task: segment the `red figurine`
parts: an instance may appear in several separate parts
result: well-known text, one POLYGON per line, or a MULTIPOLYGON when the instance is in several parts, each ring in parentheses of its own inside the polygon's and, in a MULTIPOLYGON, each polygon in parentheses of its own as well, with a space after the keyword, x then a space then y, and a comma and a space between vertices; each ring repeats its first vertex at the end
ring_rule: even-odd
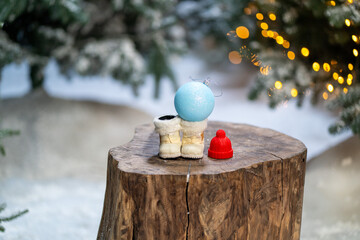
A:
POLYGON ((220 129, 216 132, 216 136, 211 140, 209 149, 208 150, 208 156, 215 159, 227 159, 233 157, 233 152, 232 145, 230 140, 226 135, 225 131, 221 129, 220 129))

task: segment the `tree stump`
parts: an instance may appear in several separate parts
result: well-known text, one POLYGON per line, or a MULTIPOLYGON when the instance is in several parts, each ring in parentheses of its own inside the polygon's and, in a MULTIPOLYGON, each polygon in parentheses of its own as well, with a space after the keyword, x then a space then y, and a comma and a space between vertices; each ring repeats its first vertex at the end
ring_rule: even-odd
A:
POLYGON ((102 240, 128 239, 151 240, 200 239, 279 240, 294 240, 300 238, 300 232, 306 158, 306 146, 298 140, 275 131, 248 125, 217 122, 210 122, 205 132, 205 154, 202 160, 179 159, 175 160, 163 160, 157 156, 159 148, 159 138, 151 124, 141 126, 136 129, 134 139, 124 146, 113 148, 109 151, 107 181, 103 212, 97 239, 102 240), (206 157, 210 141, 218 129, 224 129, 232 142, 235 157, 225 160, 216 160, 206 157))

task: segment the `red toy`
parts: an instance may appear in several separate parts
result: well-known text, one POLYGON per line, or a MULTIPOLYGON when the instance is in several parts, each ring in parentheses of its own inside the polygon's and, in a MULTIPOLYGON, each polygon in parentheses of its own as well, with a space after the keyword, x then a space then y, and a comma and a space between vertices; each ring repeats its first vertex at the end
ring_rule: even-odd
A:
POLYGON ((230 140, 226 135, 225 131, 221 129, 220 129, 216 132, 216 136, 211 140, 209 149, 208 150, 208 156, 215 159, 227 159, 233 157, 233 152, 232 145, 230 140))

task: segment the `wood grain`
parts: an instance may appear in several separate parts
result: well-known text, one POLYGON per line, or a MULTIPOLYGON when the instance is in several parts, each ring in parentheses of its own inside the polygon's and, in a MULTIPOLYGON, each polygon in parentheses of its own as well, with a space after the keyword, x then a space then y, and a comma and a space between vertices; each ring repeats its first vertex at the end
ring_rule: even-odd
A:
POLYGON ((296 240, 300 238, 300 232, 306 156, 306 147, 298 140, 272 130, 241 124, 218 122, 210 122, 205 132, 205 151, 204 158, 199 160, 189 160, 180 158, 176 160, 163 160, 158 157, 159 138, 151 124, 141 126, 136 129, 134 139, 125 145, 114 148, 109 151, 107 184, 105 196, 103 213, 98 235, 98 240, 113 239, 239 239, 257 240, 269 239, 296 240), (227 160, 215 160, 207 157, 206 153, 211 139, 220 128, 225 130, 233 145, 234 157, 227 160), (187 176, 190 171, 188 183, 187 176))

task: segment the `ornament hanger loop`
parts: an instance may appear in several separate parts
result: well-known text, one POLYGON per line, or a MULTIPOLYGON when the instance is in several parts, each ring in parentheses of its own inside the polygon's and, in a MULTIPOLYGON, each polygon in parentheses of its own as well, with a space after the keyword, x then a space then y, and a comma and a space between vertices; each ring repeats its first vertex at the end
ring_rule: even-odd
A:
POLYGON ((221 97, 223 95, 223 91, 221 87, 219 87, 218 83, 215 81, 213 81, 209 78, 211 77, 206 77, 204 80, 195 78, 192 78, 190 75, 189 77, 192 81, 196 81, 201 82, 207 86, 214 92, 213 85, 218 86, 220 90, 220 94, 215 95, 214 93, 214 97, 221 97))

